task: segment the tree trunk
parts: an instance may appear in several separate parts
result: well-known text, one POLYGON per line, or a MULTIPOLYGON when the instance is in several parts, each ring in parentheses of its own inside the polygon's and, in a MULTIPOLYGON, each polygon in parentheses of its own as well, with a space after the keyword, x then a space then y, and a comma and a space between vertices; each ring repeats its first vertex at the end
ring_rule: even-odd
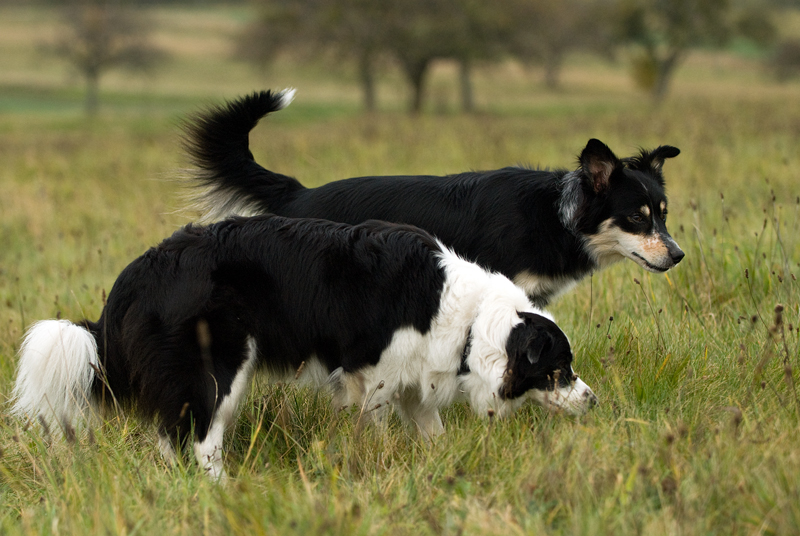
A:
POLYGON ((93 117, 97 114, 99 99, 99 72, 95 69, 89 69, 84 72, 86 83, 86 90, 85 111, 89 117, 93 117))
POLYGON ((368 50, 363 50, 360 55, 359 62, 359 69, 363 93, 365 110, 369 113, 374 112, 376 107, 376 94, 374 70, 372 56, 368 50))
POLYGON ((562 54, 556 53, 551 51, 545 58, 544 63, 544 82, 547 89, 554 90, 558 89, 560 85, 559 79, 561 66, 563 58, 562 54))
POLYGON ((667 54, 667 56, 661 59, 657 59, 657 73, 652 96, 656 104, 661 103, 666 96, 673 74, 683 55, 681 50, 673 50, 667 54))
POLYGON ((467 59, 462 59, 460 62, 460 83, 462 102, 462 108, 465 113, 472 113, 474 110, 474 104, 473 89, 471 81, 471 62, 467 59))
POLYGON ((410 113, 415 114, 419 114, 422 110, 424 98, 424 82, 430 63, 431 59, 418 59, 416 60, 408 60, 403 62, 405 72, 412 87, 412 96, 410 106, 410 113))

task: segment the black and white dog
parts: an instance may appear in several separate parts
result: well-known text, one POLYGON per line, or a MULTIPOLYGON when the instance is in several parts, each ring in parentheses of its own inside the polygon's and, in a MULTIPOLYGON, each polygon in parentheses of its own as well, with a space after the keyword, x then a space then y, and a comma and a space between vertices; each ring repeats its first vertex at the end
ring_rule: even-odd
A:
POLYGON ((94 408, 125 403, 146 419, 156 421, 161 449, 167 457, 195 431, 194 455, 212 477, 222 477, 223 432, 235 419, 237 406, 248 391, 252 374, 257 368, 292 376, 299 368, 307 378, 332 387, 336 406, 360 405, 364 410, 378 414, 392 406, 427 438, 444 431, 438 410, 463 395, 477 414, 509 415, 528 398, 548 408, 579 415, 597 402, 590 388, 573 373, 570 343, 550 317, 531 304, 523 291, 506 278, 464 260, 419 229, 373 221, 354 226, 319 220, 295 220, 272 215, 231 219, 205 227, 189 225, 133 261, 117 278, 99 320, 75 324, 65 320, 43 320, 31 326, 23 341, 13 395, 15 415, 44 421, 52 429, 74 429, 94 408))
POLYGON ((679 155, 677 147, 662 146, 627 159, 618 159, 606 145, 592 138, 582 151, 577 170, 535 170, 515 167, 483 172, 469 172, 443 177, 424 176, 362 177, 332 182, 317 188, 307 189, 294 178, 270 171, 255 162, 249 149, 248 134, 265 114, 282 109, 293 99, 294 91, 274 92, 264 91, 242 98, 198 116, 187 126, 186 146, 197 167, 196 184, 206 187, 198 199, 207 221, 233 214, 272 213, 292 217, 312 217, 353 224, 373 219, 409 224, 425 229, 464 258, 505 275, 523 288, 537 305, 543 306, 589 273, 627 257, 651 272, 665 272, 685 256, 666 229, 667 204, 662 173, 663 160, 679 155))

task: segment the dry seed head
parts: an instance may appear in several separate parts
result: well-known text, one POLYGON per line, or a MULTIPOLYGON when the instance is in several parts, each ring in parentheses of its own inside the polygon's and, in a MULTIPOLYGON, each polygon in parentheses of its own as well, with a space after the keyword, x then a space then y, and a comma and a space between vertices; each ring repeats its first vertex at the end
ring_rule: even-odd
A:
POLYGON ((742 421, 743 417, 741 410, 737 407, 733 406, 729 406, 724 408, 724 409, 732 414, 732 421, 735 428, 738 428, 742 421))
POLYGON ((297 380, 300 376, 301 375, 305 365, 305 361, 302 361, 297 370, 295 374, 294 379, 297 380))
POLYGON ((69 423, 65 421, 63 424, 65 438, 68 444, 74 444, 76 441, 76 433, 74 428, 69 423))
POLYGON ((41 426, 42 426, 45 437, 49 437, 50 436, 50 432, 49 425, 41 414, 38 417, 41 426))

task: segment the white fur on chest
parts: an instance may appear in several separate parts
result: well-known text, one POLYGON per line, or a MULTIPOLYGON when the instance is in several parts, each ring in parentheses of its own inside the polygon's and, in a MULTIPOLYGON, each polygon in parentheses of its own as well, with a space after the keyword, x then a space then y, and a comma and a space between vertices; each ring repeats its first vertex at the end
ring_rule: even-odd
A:
POLYGON ((426 438, 444 432, 438 410, 460 398, 466 398, 477 413, 484 414, 491 408, 499 417, 513 412, 524 400, 501 400, 498 393, 509 363, 505 348, 511 329, 521 322, 518 312, 529 311, 545 314, 533 308, 524 292, 504 276, 490 273, 446 250, 440 259, 446 275, 438 311, 425 334, 407 326, 395 331, 391 343, 382 353, 378 364, 347 373, 339 369, 330 376, 334 390, 334 403, 340 406, 359 405, 363 412, 378 416, 383 414, 388 407, 395 407, 403 419, 414 424, 426 438), (458 375, 463 351, 470 331, 472 335, 472 349, 467 360, 469 373, 458 375))

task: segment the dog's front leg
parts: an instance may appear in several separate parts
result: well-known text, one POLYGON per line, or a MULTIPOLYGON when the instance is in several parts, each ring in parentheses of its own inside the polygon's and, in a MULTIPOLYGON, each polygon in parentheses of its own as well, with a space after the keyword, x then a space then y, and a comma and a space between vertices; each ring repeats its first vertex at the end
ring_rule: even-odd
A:
POLYGON ((199 464, 210 478, 223 483, 227 478, 223 466, 223 452, 222 445, 224 433, 226 428, 219 418, 214 420, 204 440, 194 444, 194 450, 195 456, 199 464))
POLYGON ((401 415, 405 421, 411 424, 418 429, 424 439, 429 442, 434 437, 444 433, 444 427, 436 405, 431 404, 432 400, 422 401, 418 393, 413 390, 406 390, 400 398, 398 406, 401 415))

